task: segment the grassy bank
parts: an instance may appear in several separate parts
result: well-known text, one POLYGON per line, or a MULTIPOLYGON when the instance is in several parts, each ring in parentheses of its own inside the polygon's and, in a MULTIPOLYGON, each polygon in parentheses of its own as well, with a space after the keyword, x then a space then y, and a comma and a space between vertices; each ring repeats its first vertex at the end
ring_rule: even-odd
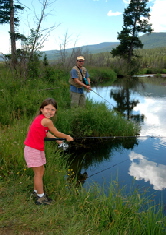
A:
POLYGON ((25 163, 23 156, 23 144, 27 131, 30 122, 35 115, 41 102, 48 97, 52 97, 56 99, 58 103, 58 113, 55 119, 55 124, 60 131, 70 134, 75 137, 93 136, 122 135, 135 135, 139 131, 137 126, 130 122, 124 119, 118 114, 109 109, 103 104, 94 103, 88 100, 85 109, 70 109, 68 75, 60 71, 52 70, 49 75, 42 70, 40 77, 31 79, 23 79, 15 74, 12 74, 10 70, 3 68, 0 75, 0 84, 1 88, 0 95, 1 100, 0 107, 1 126, 0 127, 0 230, 0 234, 38 235, 39 234, 50 235, 54 234, 61 235, 83 235, 132 234, 147 234, 151 235, 155 234, 165 234, 166 219, 162 214, 144 195, 140 195, 138 191, 131 191, 130 195, 125 193, 125 189, 120 189, 117 182, 111 182, 109 194, 105 195, 103 189, 96 185, 90 187, 89 191, 85 191, 82 187, 76 188, 75 183, 67 180, 68 176, 73 173, 71 168, 67 170, 66 161, 68 156, 63 154, 57 147, 56 143, 46 142, 46 152, 47 160, 46 171, 44 179, 45 183, 45 191, 54 201, 53 205, 49 206, 36 206, 33 201, 31 194, 33 187, 33 177, 31 169, 27 169, 25 163))
POLYGON ((47 158, 47 162, 45 178, 45 191, 54 199, 54 203, 50 206, 36 206, 34 203, 30 193, 33 187, 32 182, 32 172, 28 169, 24 168, 17 171, 10 172, 5 178, 1 179, 1 184, 0 211, 1 215, 0 220, 0 234, 4 234, 13 235, 17 234, 36 235, 40 234, 45 235, 76 235, 78 234, 83 235, 88 234, 92 235, 123 234, 136 235, 145 234, 154 235, 165 234, 166 220, 159 209, 157 212, 152 202, 137 191, 131 191, 130 195, 125 193, 125 189, 120 189, 117 182, 112 182, 110 186, 109 194, 105 195, 102 189, 95 185, 91 186, 90 190, 86 191, 82 188, 75 188, 74 185, 66 181, 67 175, 63 157, 58 150, 55 154, 47 144, 46 150, 47 158))

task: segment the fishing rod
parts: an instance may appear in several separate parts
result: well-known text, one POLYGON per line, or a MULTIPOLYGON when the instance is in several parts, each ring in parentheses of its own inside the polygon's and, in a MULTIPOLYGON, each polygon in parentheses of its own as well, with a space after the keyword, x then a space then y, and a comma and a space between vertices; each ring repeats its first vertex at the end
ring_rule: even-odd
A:
MULTIPOLYGON (((134 136, 109 136, 93 137, 85 137, 87 136, 83 137, 78 137, 74 138, 74 140, 85 139, 109 139, 124 138, 166 138, 166 136, 155 136, 151 135, 153 136, 148 135, 144 135, 140 136, 141 135, 136 135, 134 136)), ((46 138, 43 140, 48 141, 53 141, 62 140, 62 141, 67 139, 63 138, 46 138)))
POLYGON ((103 97, 92 89, 90 90, 92 91, 100 97, 113 106, 110 102, 103 97))
POLYGON ((113 138, 111 139, 120 138, 166 138, 166 136, 155 136, 151 135, 153 136, 148 135, 144 135, 140 136, 141 135, 137 135, 133 136, 108 136, 94 137, 79 137, 75 139, 108 139, 113 138))
POLYGON ((65 141, 67 139, 65 138, 44 138, 44 141, 65 141))
MULTIPOLYGON (((90 86, 89 82, 88 82, 87 78, 83 77, 83 75, 81 71, 80 69, 80 71, 83 79, 83 83, 88 86, 90 86)), ((100 97, 113 106, 109 101, 104 98, 99 94, 92 89, 90 87, 91 92, 92 91, 100 97)))

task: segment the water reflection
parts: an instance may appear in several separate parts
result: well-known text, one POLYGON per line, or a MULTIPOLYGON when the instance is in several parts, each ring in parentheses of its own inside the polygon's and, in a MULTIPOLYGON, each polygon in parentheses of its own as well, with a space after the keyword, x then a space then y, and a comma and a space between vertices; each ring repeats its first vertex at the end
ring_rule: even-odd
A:
POLYGON ((145 182, 149 181, 152 186, 153 184, 153 189, 158 190, 162 190, 166 188, 166 165, 160 164, 158 164, 155 162, 147 160, 146 157, 141 154, 138 154, 132 151, 129 155, 130 159, 132 162, 129 169, 129 174, 134 177, 135 177, 136 180, 145 180, 145 182), (138 162, 134 162, 134 160, 139 160, 138 162))
POLYGON ((137 112, 144 113, 145 119, 143 124, 142 122, 141 135, 148 135, 165 136, 166 130, 165 120, 166 108, 165 103, 165 99, 158 98, 154 99, 153 97, 144 97, 142 100, 141 104, 140 104, 132 111, 137 112))
MULTIPOLYGON (((87 170, 92 167, 98 167, 103 162, 107 160, 111 161, 114 155, 115 150, 116 151, 121 152, 124 148, 132 150, 134 147, 138 145, 138 139, 134 137, 135 138, 117 139, 113 139, 105 141, 98 141, 97 145, 94 141, 92 143, 90 140, 88 144, 86 141, 86 146, 81 144, 78 148, 75 143, 70 142, 70 147, 66 153, 68 153, 70 157, 67 159, 67 163, 69 170, 70 173, 68 179, 72 180, 73 182, 76 178, 79 183, 80 180, 82 185, 85 182, 88 177, 92 176, 92 174, 88 175, 86 171, 87 170), (85 172, 81 173, 83 168, 85 172)), ((104 170, 106 169, 102 169, 102 171, 104 170)))
MULTIPOLYGON (((105 184, 108 188, 111 179, 116 179, 118 171, 118 180, 122 187, 126 184, 128 188, 132 184, 133 176, 136 180, 136 183, 143 187, 149 188, 151 194, 155 193, 155 200, 159 202, 162 197, 162 202, 166 204, 166 160, 165 156, 166 150, 166 127, 165 123, 166 107, 166 87, 161 84, 165 84, 165 79, 156 78, 147 78, 145 79, 138 79, 127 82, 125 80, 121 80, 108 87, 94 87, 93 90, 95 91, 111 103, 111 105, 105 102, 108 107, 122 113, 126 119, 138 122, 141 126, 140 135, 143 138, 126 139, 122 139, 118 141, 113 141, 97 143, 94 145, 90 141, 86 148, 78 150, 72 149, 73 153, 68 161, 69 167, 73 168, 76 178, 85 172, 89 175, 86 179, 84 187, 94 181, 101 185, 105 184), (158 138, 149 138, 153 136, 158 138)), ((96 102, 104 102, 104 100, 93 92, 87 94, 88 98, 93 100, 96 102)))
MULTIPOLYGON (((166 81, 162 78, 147 78, 145 79, 139 79, 127 81, 123 79, 116 82, 110 87, 97 87, 92 89, 94 90, 107 100, 113 105, 114 109, 123 114, 127 119, 139 122, 141 126, 141 130, 140 135, 166 136, 166 127, 165 122, 166 104, 165 106, 166 98, 166 91, 165 86, 161 85, 166 81)), ((87 97, 95 101, 99 102, 103 102, 103 100, 92 92, 87 94, 87 97)), ((105 104, 112 110, 112 106, 107 103, 105 104)))
POLYGON ((123 81, 119 84, 115 84, 116 88, 115 87, 110 89, 110 97, 114 99, 115 102, 116 100, 116 107, 114 107, 114 110, 119 112, 129 120, 130 119, 131 121, 131 119, 138 122, 143 122, 144 118, 144 115, 142 114, 135 114, 134 115, 133 110, 140 102, 137 97, 132 97, 131 94, 132 93, 131 89, 135 89, 137 87, 141 85, 142 87, 143 88, 144 88, 143 83, 136 79, 137 80, 135 80, 131 82, 131 80, 121 80, 123 81))

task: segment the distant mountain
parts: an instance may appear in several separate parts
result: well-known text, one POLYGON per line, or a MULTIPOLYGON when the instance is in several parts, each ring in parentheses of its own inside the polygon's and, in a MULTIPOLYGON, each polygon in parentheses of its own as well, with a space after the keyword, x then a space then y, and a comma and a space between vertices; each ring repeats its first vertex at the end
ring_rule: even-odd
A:
POLYGON ((144 45, 143 49, 150 49, 160 47, 166 47, 166 31, 164 34, 164 32, 162 33, 152 33, 148 35, 149 34, 144 34, 144 35, 140 37, 141 41, 144 45))
MULTIPOLYGON (((158 33, 144 34, 144 35, 139 37, 142 43, 144 44, 143 49, 150 49, 160 47, 166 47, 166 32, 162 32, 164 33, 158 33)), ((88 45, 80 47, 77 47, 74 49, 81 48, 83 53, 87 51, 92 54, 94 54, 102 52, 109 52, 118 45, 119 45, 119 42, 102 42, 104 43, 88 45)), ((49 50, 51 51, 47 51, 43 52, 46 53, 48 58, 48 60, 54 60, 57 58, 58 58, 59 51, 57 50, 49 50)), ((70 54, 72 52, 73 48, 69 48, 71 49, 66 49, 66 52, 70 54)))
MULTIPOLYGON (((90 52, 88 53, 94 54, 104 52, 110 52, 112 48, 114 48, 120 43, 118 42, 102 42, 104 43, 97 44, 87 45, 80 47, 75 47, 74 49, 76 50, 80 48, 83 53, 86 52, 90 52)), ((43 52, 48 55, 47 56, 48 60, 53 60, 58 59, 59 55, 59 50, 50 50, 48 51, 43 51, 43 52)), ((69 55, 73 50, 73 48, 68 48, 70 49, 66 49, 66 51, 69 55)))
MULTIPOLYGON (((104 43, 96 44, 89 45, 83 46, 81 48, 83 52, 89 51, 87 52, 91 53, 95 53, 106 52, 110 52, 111 49, 115 47, 120 43, 118 42, 102 42, 104 43)), ((72 47, 71 49, 67 49, 68 52, 70 53, 73 49, 72 47)), ((78 48, 80 47, 76 47, 76 49, 78 48)))
MULTIPOLYGON (((83 53, 86 52, 90 52, 88 53, 94 54, 102 52, 110 52, 112 48, 115 48, 118 44, 119 46, 119 42, 103 42, 99 44, 85 45, 87 46, 77 47, 74 48, 76 50, 80 48, 83 53)), ((43 51, 47 56, 48 60, 54 60, 58 59, 59 55, 59 50, 52 50, 48 51, 43 51)), ((69 48, 70 49, 66 49, 66 51, 69 55, 73 50, 73 48, 69 48)))

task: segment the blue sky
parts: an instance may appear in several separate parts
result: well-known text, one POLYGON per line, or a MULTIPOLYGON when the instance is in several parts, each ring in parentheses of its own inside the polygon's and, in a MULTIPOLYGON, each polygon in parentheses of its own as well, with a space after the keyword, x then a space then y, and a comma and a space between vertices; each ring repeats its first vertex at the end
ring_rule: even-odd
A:
MULTIPOLYGON (((122 31, 123 21, 123 14, 124 10, 128 5, 130 1, 128 0, 57 0, 48 7, 46 11, 47 15, 42 23, 42 28, 44 29, 56 25, 57 27, 52 31, 44 44, 43 50, 60 49, 60 44, 64 44, 65 33, 67 36, 66 48, 77 47, 85 45, 96 44, 104 42, 112 42, 117 41, 117 32, 122 31)), ((19 32, 28 36, 30 28, 36 28, 35 21, 35 15, 39 17, 41 10, 41 3, 37 0, 28 1, 26 0, 19 0, 25 7, 24 11, 18 15, 20 20, 19 32)), ((166 7, 166 0, 150 0, 148 5, 151 9, 151 17, 150 22, 153 24, 154 32, 166 32, 166 15, 165 11, 166 7)), ((10 43, 8 31, 9 31, 9 24, 4 25, 0 25, 0 53, 10 53, 10 43)), ((14 1, 16 5, 16 0, 14 1)))

